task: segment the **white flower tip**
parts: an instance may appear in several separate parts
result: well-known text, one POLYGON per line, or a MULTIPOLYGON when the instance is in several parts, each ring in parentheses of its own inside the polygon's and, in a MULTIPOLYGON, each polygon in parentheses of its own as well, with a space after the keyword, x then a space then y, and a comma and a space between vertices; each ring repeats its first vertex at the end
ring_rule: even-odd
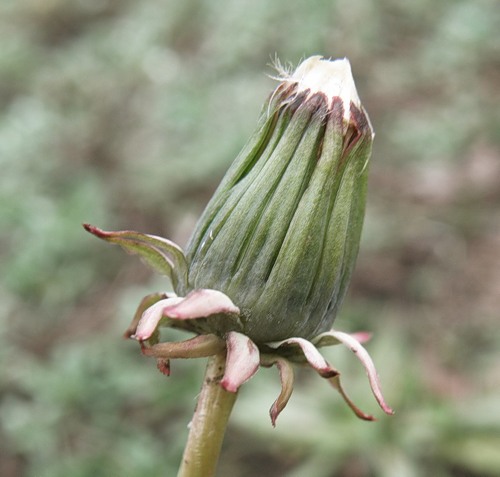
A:
POLYGON ((310 95, 320 92, 324 93, 329 99, 336 97, 340 97, 344 105, 344 117, 349 120, 351 100, 358 107, 360 107, 360 100, 355 85, 351 70, 350 64, 348 58, 332 60, 326 59, 320 56, 312 56, 302 62, 290 76, 286 78, 286 81, 298 84, 298 94, 309 89, 310 95))

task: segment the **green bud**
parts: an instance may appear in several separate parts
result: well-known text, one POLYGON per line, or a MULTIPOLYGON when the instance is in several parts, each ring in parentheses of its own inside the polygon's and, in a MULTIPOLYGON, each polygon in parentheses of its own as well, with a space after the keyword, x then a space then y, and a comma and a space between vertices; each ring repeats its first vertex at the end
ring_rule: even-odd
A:
MULTIPOLYGON (((240 324, 235 331, 243 333, 259 344, 293 337, 311 338, 330 329, 346 292, 358 252, 366 199, 367 167, 371 151, 373 132, 367 115, 360 103, 347 59, 332 61, 312 56, 303 62, 291 75, 285 75, 264 106, 257 130, 232 165, 204 212, 187 247, 188 280, 175 291, 182 296, 195 289, 214 289, 224 292, 241 309, 240 324)), ((212 330, 221 334, 235 329, 222 319, 211 322, 212 330)))
POLYGON ((86 230, 101 239, 119 245, 127 252, 138 255, 149 265, 169 278, 176 293, 155 293, 143 298, 125 335, 140 341, 142 354, 156 358, 159 370, 168 376, 170 359, 214 356, 224 352, 226 356, 224 371, 220 384, 227 392, 235 392, 263 366, 278 367, 282 389, 270 411, 273 425, 290 398, 293 387, 292 361, 307 364, 336 389, 359 418, 372 421, 374 417, 363 412, 349 399, 340 382, 340 373, 323 358, 318 348, 342 343, 350 348, 363 364, 376 400, 387 415, 394 413, 383 398, 376 367, 361 343, 371 338, 365 331, 351 335, 331 328, 347 289, 358 251, 366 198, 367 169, 373 136, 371 124, 358 98, 347 59, 331 61, 314 56, 302 63, 294 73, 284 75, 265 106, 256 132, 227 173, 200 220, 185 253, 179 246, 167 239, 130 230, 106 231, 85 223, 86 230), (181 328, 198 334, 193 338, 178 342, 162 341, 159 327, 181 328))

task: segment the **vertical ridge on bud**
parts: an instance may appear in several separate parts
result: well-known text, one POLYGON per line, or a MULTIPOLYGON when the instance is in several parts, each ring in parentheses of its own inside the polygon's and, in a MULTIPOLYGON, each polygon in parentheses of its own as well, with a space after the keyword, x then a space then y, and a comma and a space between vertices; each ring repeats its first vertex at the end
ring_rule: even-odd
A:
POLYGON ((258 343, 278 340, 293 336, 309 338, 330 328, 346 291, 358 250, 365 204, 367 168, 373 133, 356 91, 347 60, 330 61, 312 57, 302 63, 292 75, 283 79, 264 107, 257 131, 232 165, 201 218, 187 248, 189 266, 188 289, 179 291, 184 294, 195 288, 209 288, 224 291, 241 310, 242 329, 229 328, 221 321, 216 327, 219 335, 230 331, 242 332, 258 343))

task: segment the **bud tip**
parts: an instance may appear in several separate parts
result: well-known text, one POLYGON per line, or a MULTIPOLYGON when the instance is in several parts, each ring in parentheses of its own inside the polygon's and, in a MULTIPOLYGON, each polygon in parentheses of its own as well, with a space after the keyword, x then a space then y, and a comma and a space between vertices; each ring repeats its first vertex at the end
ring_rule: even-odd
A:
POLYGON ((350 115, 350 105, 351 101, 358 107, 360 107, 360 100, 355 85, 351 70, 350 64, 348 58, 331 60, 318 56, 312 56, 301 63, 292 74, 285 79, 286 82, 297 83, 298 87, 297 94, 308 90, 310 95, 320 92, 326 95, 329 100, 335 97, 340 97, 344 104, 344 116, 347 121, 350 115))

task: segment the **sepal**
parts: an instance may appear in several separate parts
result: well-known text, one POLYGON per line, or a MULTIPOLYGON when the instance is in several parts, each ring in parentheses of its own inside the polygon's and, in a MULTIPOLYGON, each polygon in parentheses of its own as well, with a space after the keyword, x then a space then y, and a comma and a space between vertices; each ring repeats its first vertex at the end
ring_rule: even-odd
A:
POLYGON ((187 288, 187 283, 188 265, 183 251, 178 245, 171 241, 164 238, 132 231, 105 231, 89 224, 83 224, 83 227, 90 233, 108 242, 120 245, 123 249, 129 253, 138 255, 151 267, 158 272, 169 277, 176 291, 180 287, 187 288))

